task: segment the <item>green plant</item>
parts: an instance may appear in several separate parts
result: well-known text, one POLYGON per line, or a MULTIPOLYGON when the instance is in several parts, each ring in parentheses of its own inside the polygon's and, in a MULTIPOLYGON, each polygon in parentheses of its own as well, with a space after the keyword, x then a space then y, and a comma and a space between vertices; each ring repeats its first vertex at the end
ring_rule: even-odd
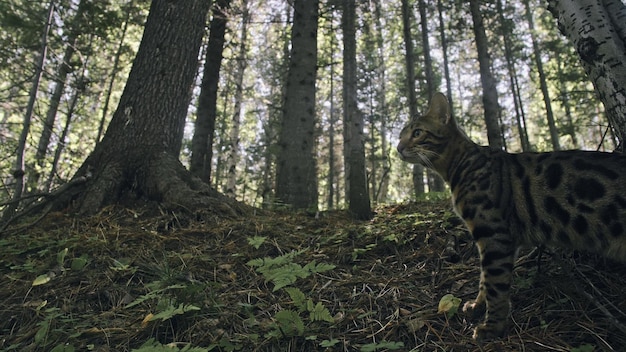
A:
POLYGON ((274 292, 286 286, 288 286, 296 282, 298 278, 306 278, 313 274, 328 271, 335 268, 333 264, 319 263, 314 260, 305 265, 304 267, 297 263, 293 263, 293 259, 303 251, 296 251, 274 258, 268 257, 262 258, 258 258, 251 260, 247 263, 249 266, 256 267, 256 271, 262 274, 265 278, 266 282, 271 281, 274 285, 274 292))

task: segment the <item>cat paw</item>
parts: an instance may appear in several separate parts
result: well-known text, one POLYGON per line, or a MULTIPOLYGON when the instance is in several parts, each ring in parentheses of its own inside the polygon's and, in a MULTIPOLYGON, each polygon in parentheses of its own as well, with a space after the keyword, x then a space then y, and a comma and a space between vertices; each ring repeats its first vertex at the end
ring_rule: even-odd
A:
POLYGON ((464 304, 462 311, 474 319, 481 317, 485 313, 486 309, 486 304, 483 302, 471 301, 469 301, 464 304))
POLYGON ((474 329, 473 338, 478 341, 487 341, 499 338, 503 336, 504 332, 504 325, 498 325, 488 324, 482 323, 474 329))

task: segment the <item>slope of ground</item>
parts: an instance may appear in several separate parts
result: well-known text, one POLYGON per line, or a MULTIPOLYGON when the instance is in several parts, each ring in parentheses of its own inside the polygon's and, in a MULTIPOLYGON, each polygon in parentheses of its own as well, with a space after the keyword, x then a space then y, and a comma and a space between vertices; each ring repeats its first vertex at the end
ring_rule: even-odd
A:
POLYGON ((0 239, 2 282, 0 289, 0 350, 8 351, 410 351, 613 351, 626 347, 626 301, 625 266, 591 256, 556 250, 536 256, 524 250, 516 266, 512 301, 513 313, 508 337, 481 345, 470 339, 475 321, 454 308, 475 297, 479 273, 475 248, 461 224, 451 212, 448 201, 423 202, 381 207, 371 222, 354 222, 343 212, 323 213, 316 217, 285 212, 263 212, 239 219, 222 219, 199 213, 192 217, 144 206, 131 210, 119 207, 107 208, 96 216, 81 218, 53 212, 31 228, 4 233, 0 239))

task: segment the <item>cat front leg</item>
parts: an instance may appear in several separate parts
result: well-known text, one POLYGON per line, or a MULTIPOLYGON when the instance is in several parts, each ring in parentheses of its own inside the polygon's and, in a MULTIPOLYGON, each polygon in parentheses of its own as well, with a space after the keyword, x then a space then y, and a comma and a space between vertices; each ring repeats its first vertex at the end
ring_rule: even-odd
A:
POLYGON ((515 247, 511 238, 507 233, 498 233, 493 231, 491 236, 478 238, 476 243, 479 251, 481 271, 478 297, 472 302, 467 302, 464 307, 465 311, 478 311, 486 308, 484 322, 476 327, 473 337, 478 340, 486 340, 502 336, 506 329, 510 314, 510 291, 515 253, 515 247))

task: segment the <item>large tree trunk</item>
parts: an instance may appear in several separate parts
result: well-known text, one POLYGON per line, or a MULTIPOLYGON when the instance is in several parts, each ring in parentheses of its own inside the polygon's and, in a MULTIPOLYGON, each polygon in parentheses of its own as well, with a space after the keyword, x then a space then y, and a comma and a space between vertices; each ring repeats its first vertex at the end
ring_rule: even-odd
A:
POLYGON ((317 38, 318 16, 318 0, 295 0, 291 42, 291 51, 290 64, 287 78, 286 89, 279 145, 280 149, 277 161, 276 194, 279 200, 297 209, 317 210, 318 193, 316 164, 314 155, 315 147, 315 117, 316 92, 315 88, 317 71, 317 38))
POLYGON ((363 130, 364 125, 363 116, 359 111, 357 105, 357 81, 356 58, 356 7, 355 0, 344 0, 343 5, 342 23, 343 37, 343 90, 344 124, 344 153, 345 163, 348 167, 346 170, 349 183, 349 210, 353 217, 364 220, 372 218, 372 214, 366 172, 363 130))
POLYGON ((488 42, 480 9, 480 1, 476 0, 469 0, 471 16, 474 24, 473 28, 475 36, 480 72, 483 95, 482 99, 484 108, 484 115, 487 131, 489 146, 496 149, 504 149, 504 142, 500 126, 500 117, 501 111, 498 100, 498 95, 496 87, 496 82, 491 71, 491 60, 489 56, 488 46, 488 42))
POLYGON ((623 151, 626 135, 626 44, 626 5, 621 0, 606 0, 602 1, 592 0, 548 0, 548 6, 549 10, 557 20, 561 31, 572 42, 578 53, 583 67, 593 83, 600 98, 604 104, 608 119, 615 131, 620 143, 620 150, 623 151))
POLYGON ((154 0, 151 5, 142 40, 118 107, 103 139, 77 172, 74 179, 84 178, 88 181, 82 186, 74 188, 69 195, 75 196, 72 203, 80 213, 93 213, 104 205, 117 202, 131 192, 135 195, 161 202, 167 209, 182 208, 192 211, 202 208, 234 214, 223 196, 217 199, 217 193, 210 190, 207 185, 191 175, 178 160, 182 139, 183 128, 197 66, 197 57, 203 34, 210 1, 200 0, 173 2, 165 0, 154 0))

